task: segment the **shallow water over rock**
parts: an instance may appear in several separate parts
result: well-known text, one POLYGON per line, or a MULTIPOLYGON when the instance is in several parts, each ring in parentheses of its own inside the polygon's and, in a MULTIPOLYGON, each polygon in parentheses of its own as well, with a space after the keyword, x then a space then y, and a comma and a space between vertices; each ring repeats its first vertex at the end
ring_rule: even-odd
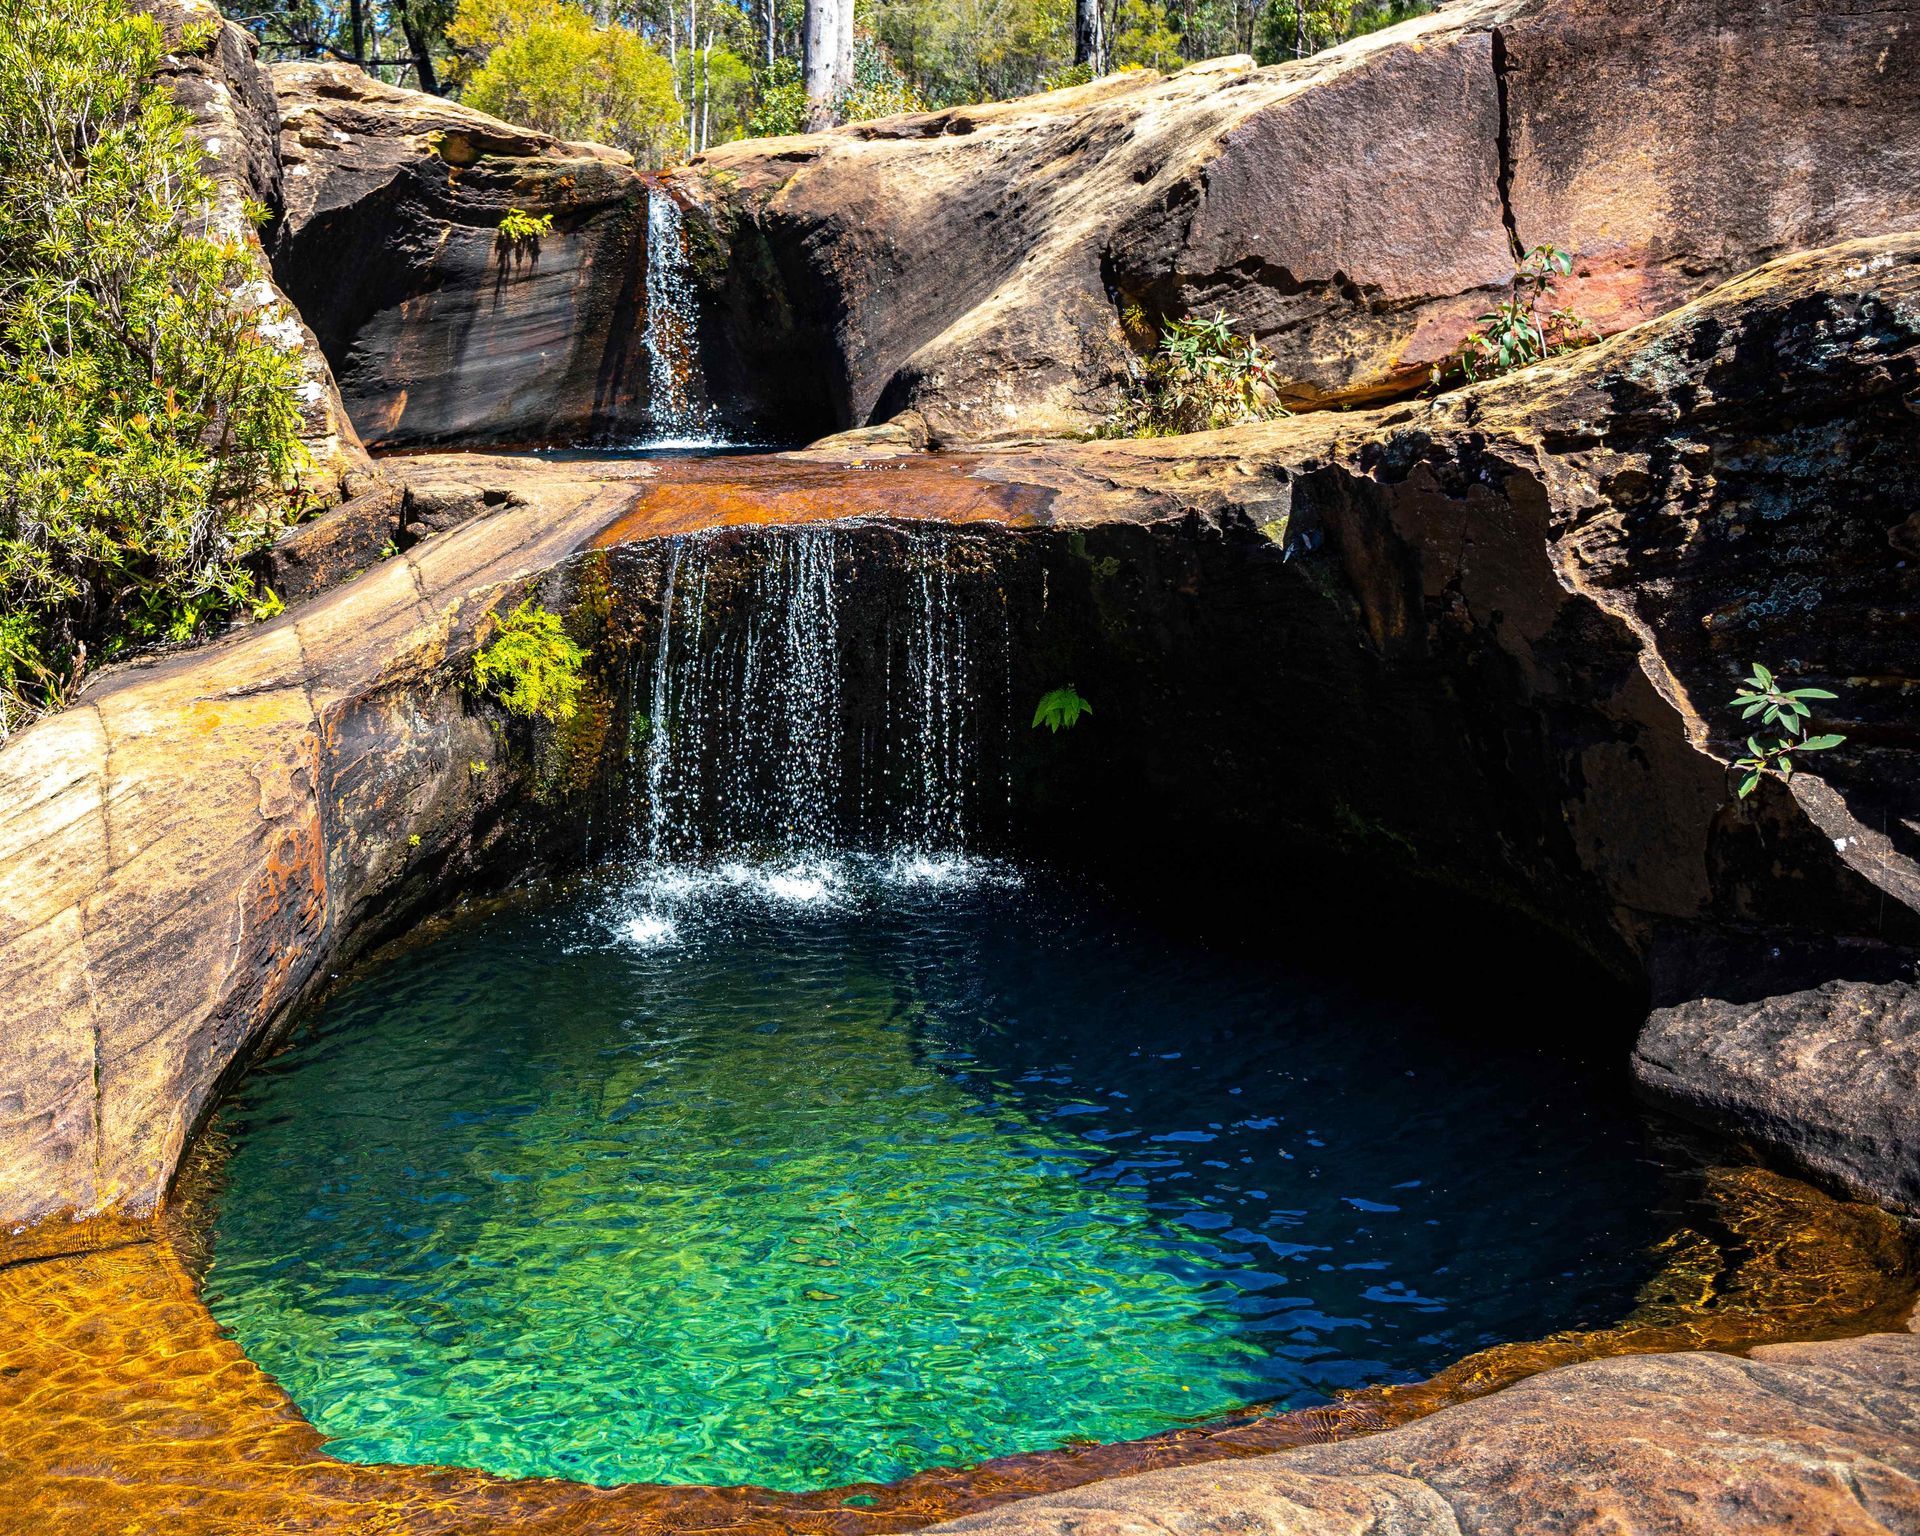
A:
POLYGON ((1302 1407, 1354 1386, 1420 1378, 1479 1347, 1623 1317, 1677 1222, 1677 1197, 1623 1096, 1571 1063, 1511 1039, 1511 1017, 1483 1029, 1365 981, 1251 959, 1140 927, 1041 874, 961 861, 844 858, 787 865, 639 866, 544 908, 504 914, 405 956, 341 995, 298 1046, 252 1076, 224 1117, 234 1144, 205 1293, 210 1307, 349 1460, 452 1463, 581 1479, 828 1487, 1090 1439, 1128 1439, 1261 1401, 1302 1407))

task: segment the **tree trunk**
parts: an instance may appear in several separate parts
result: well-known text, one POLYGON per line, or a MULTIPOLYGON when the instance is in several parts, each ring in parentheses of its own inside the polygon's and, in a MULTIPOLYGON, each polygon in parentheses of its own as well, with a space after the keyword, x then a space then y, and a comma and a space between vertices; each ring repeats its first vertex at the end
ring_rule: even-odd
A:
POLYGON ((1074 64, 1090 66, 1095 75, 1105 72, 1105 46, 1101 0, 1076 0, 1075 49, 1074 64))
POLYGON ((366 66, 363 11, 363 0, 350 0, 350 26, 351 48, 354 61, 363 70, 366 66))
POLYGON ((432 95, 440 95, 440 89, 432 61, 430 41, 405 3, 395 5, 395 11, 408 45, 419 87, 422 91, 432 95))
POLYGON ((804 77, 807 100, 807 129, 815 130, 832 125, 837 104, 840 21, 841 10, 851 8, 851 0, 806 0, 804 26, 804 77))

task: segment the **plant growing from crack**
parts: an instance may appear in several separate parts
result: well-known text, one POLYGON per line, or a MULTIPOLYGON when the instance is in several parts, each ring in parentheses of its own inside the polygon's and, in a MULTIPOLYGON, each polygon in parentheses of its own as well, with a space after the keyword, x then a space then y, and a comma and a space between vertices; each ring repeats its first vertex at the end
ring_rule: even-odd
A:
POLYGON ((1748 756, 1738 759, 1735 766, 1746 773, 1737 793, 1742 800, 1752 794, 1764 776, 1774 774, 1787 782, 1795 771, 1793 755, 1828 750, 1840 745, 1847 739, 1839 734, 1804 735, 1812 714, 1807 700, 1836 700, 1834 692, 1817 688, 1787 689, 1768 668, 1755 662, 1744 685, 1730 703, 1742 709, 1742 719, 1760 718, 1761 725, 1774 727, 1774 737, 1764 741, 1758 734, 1747 737, 1748 756))
POLYGON ((1039 701, 1032 722, 1033 729, 1045 727, 1056 735, 1060 730, 1073 728, 1082 716, 1092 714, 1092 706, 1071 685, 1049 691, 1039 701))
POLYGON ((1432 366, 1429 379, 1436 388, 1455 377, 1469 383, 1506 374, 1599 341, 1598 329, 1568 307, 1549 305, 1558 279, 1572 274, 1573 255, 1546 242, 1528 250, 1515 266, 1508 298, 1483 315, 1452 357, 1432 366))
MULTIPOLYGON (((1256 338, 1239 332, 1239 321, 1221 310, 1210 316, 1191 316, 1168 321, 1158 332, 1157 342, 1122 404, 1099 431, 1104 437, 1150 437, 1211 430, 1261 421, 1289 414, 1279 398, 1278 362, 1256 338)), ((1131 305, 1122 317, 1130 332, 1153 334, 1141 309, 1131 305)))
POLYGON ((581 673, 587 652, 566 634, 561 618, 528 598, 499 623, 491 640, 473 656, 472 683, 477 693, 493 698, 512 715, 563 724, 573 716, 585 681, 581 673))
POLYGON ((552 233, 553 216, 550 212, 534 215, 516 207, 508 210, 498 227, 498 239, 510 250, 516 252, 536 252, 540 238, 552 233))

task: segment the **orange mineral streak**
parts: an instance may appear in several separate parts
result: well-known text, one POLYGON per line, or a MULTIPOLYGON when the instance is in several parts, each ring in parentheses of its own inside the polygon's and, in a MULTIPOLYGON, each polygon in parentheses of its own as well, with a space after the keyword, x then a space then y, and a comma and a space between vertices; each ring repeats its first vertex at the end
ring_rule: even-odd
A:
POLYGON ((795 1495, 741 1488, 592 1487, 551 1480, 505 1480, 466 1470, 339 1463, 274 1383, 223 1337, 198 1297, 189 1258, 200 1240, 190 1220, 171 1238, 0 1270, 0 1533, 136 1533, 195 1536, 292 1531, 401 1536, 423 1533, 732 1533, 737 1536, 831 1533, 852 1536, 909 1530, 1002 1502, 1151 1468, 1252 1455, 1389 1428, 1551 1367, 1600 1356, 1843 1336, 1898 1327, 1915 1299, 1913 1253, 1893 1218, 1756 1169, 1710 1170, 1700 1222, 1669 1239, 1663 1268, 1619 1327, 1483 1351, 1420 1385, 1363 1390, 1328 1406, 1284 1414, 1249 1414, 1136 1442, 1010 1457, 972 1469, 931 1471, 901 1482, 795 1495))
POLYGON ((1054 493, 1041 487, 982 479, 972 473, 977 461, 963 455, 893 459, 851 464, 818 463, 787 457, 720 459, 668 466, 653 480, 640 482, 630 508, 595 537, 592 546, 601 548, 707 529, 811 523, 880 518, 953 524, 988 523, 1016 527, 1032 527, 1044 521, 1054 493))

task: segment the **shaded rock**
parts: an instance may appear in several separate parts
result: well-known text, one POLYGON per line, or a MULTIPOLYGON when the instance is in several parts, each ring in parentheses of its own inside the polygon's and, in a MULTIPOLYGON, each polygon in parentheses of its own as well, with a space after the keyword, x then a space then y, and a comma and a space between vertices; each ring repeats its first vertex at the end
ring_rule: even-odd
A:
MULTIPOLYGON (((267 72, 257 63, 255 39, 242 28, 222 18, 210 0, 151 0, 143 6, 175 37, 187 25, 212 25, 213 38, 200 53, 172 55, 161 71, 177 102, 187 111, 203 143, 218 190, 217 224, 224 234, 244 239, 265 257, 259 230, 244 212, 246 201, 257 203, 277 222, 283 210, 283 185, 278 151, 279 119, 267 72)), ((297 327, 301 357, 301 438, 313 459, 309 477, 325 504, 370 490, 378 476, 343 405, 332 371, 311 329, 281 291, 273 287, 262 309, 297 327)))
POLYGON ((1306 61, 1255 70, 1247 59, 1214 61, 1171 76, 1125 75, 1050 95, 711 150, 674 182, 708 208, 730 251, 708 326, 709 373, 727 392, 798 374, 766 403, 812 435, 918 409, 944 441, 1085 430, 1108 414, 1135 359, 1120 318, 1134 304, 1153 318, 1222 305, 1251 325, 1275 352, 1295 403, 1361 403, 1416 387, 1501 292, 1518 248, 1549 240, 1582 256, 1566 297, 1610 332, 1645 320, 1767 258, 1920 223, 1920 127, 1905 83, 1920 64, 1920 11, 1908 0, 1889 7, 1695 0, 1654 13, 1610 0, 1464 0, 1306 61))
POLYGON ((1706 996, 1653 1012, 1633 1053, 1636 1081, 1657 1101, 1697 1121, 1745 1138, 1795 1166, 1907 1215, 1920 1215, 1920 985, 1835 981, 1813 989, 1741 1003, 1706 996))
POLYGON ((624 154, 600 146, 560 142, 440 98, 381 83, 349 64, 299 63, 274 66, 287 211, 274 253, 276 273, 332 360, 348 408, 367 442, 387 446, 455 441, 568 441, 604 431, 636 430, 644 422, 649 384, 643 348, 647 185, 624 154), (551 234, 514 245, 499 237, 501 219, 515 208, 554 220, 551 234))
POLYGON ((1154 1472, 1013 1504, 931 1529, 1003 1536, 1116 1536, 1175 1530, 1183 1536, 1341 1536, 1361 1532, 1585 1530, 1708 1536, 1739 1530, 1814 1530, 1878 1535, 1920 1529, 1920 1337, 1882 1333, 1840 1343, 1764 1346, 1746 1360, 1713 1354, 1645 1356, 1578 1365, 1538 1375, 1489 1397, 1380 1436, 1244 1461, 1154 1472))

